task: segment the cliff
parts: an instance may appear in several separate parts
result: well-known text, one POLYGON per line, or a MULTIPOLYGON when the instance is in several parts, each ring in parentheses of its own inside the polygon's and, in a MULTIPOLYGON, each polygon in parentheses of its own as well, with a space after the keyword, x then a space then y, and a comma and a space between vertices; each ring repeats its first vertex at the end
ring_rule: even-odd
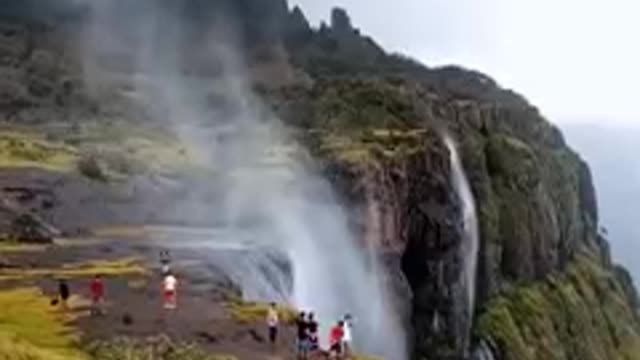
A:
MULTIPOLYGON (((407 309, 405 322, 411 334, 412 359, 462 359, 469 343, 490 350, 498 360, 606 359, 640 359, 640 324, 637 295, 629 275, 611 260, 606 239, 599 232, 596 198, 588 166, 567 146, 560 132, 520 95, 500 87, 488 76, 458 67, 428 68, 408 58, 389 54, 353 26, 345 10, 334 9, 331 24, 312 30, 299 7, 288 11, 285 1, 194 1, 179 9, 171 9, 192 21, 199 35, 221 11, 234 26, 251 74, 255 92, 273 110, 313 156, 315 166, 330 180, 350 211, 349 223, 365 244, 373 244, 386 261, 399 309, 407 309), (461 204, 452 182, 451 154, 441 137, 445 131, 455 138, 476 201, 480 238, 476 282, 465 285, 462 275, 465 259, 460 250, 464 241, 461 204), (464 305, 465 286, 474 286, 478 299, 471 314, 464 305), (468 338, 467 326, 473 324, 472 338, 468 338)), ((123 121, 127 124, 145 124, 149 115, 134 106, 125 91, 131 84, 115 81, 110 88, 93 89, 80 74, 85 65, 80 59, 74 29, 83 29, 84 9, 71 7, 52 18, 19 6, 0 19, 0 56, 2 79, 0 102, 3 120, 49 130, 50 124, 81 126, 88 118, 101 124, 123 121)), ((56 225, 69 228, 115 222, 128 206, 115 200, 111 190, 123 184, 91 184, 89 192, 101 193, 96 218, 61 219, 59 215, 73 196, 57 196, 60 203, 46 214, 56 225)), ((103 166, 136 181, 143 190, 128 195, 128 204, 161 197, 164 186, 145 194, 145 181, 135 167, 120 167, 102 153, 96 154, 103 166)), ((199 46, 192 46, 184 70, 206 79, 216 77, 216 69, 199 46)), ((108 74, 129 74, 131 61, 126 53, 113 51, 101 70, 108 74)), ((159 216, 133 211, 143 222, 159 216)), ((170 194, 179 200, 188 184, 170 194)), ((135 164, 148 165, 147 158, 137 158, 135 164)), ((173 213, 172 221, 189 221, 173 213)), ((91 201, 81 201, 88 208, 95 206, 91 201)), ((76 148, 83 154, 90 144, 76 148)))

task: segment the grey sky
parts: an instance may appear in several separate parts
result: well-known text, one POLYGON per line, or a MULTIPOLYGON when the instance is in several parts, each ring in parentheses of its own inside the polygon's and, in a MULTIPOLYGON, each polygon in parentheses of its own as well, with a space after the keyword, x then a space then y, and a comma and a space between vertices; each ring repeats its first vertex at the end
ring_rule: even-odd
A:
POLYGON ((337 0, 330 2, 315 0, 290 0, 294 4, 299 4, 312 23, 317 24, 322 19, 328 19, 331 6, 342 6, 348 10, 355 25, 372 36, 388 50, 403 52, 431 65, 454 63, 484 71, 506 86, 524 94, 555 122, 562 123, 595 121, 640 128, 640 93, 635 86, 640 83, 640 47, 637 37, 640 32, 640 22, 635 21, 640 8, 636 0, 357 0, 337 0))

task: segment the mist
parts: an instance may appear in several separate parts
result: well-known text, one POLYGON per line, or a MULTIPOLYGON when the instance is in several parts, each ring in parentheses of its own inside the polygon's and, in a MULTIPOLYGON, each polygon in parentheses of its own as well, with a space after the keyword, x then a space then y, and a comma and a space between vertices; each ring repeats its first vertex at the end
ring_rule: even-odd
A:
MULTIPOLYGON (((276 301, 315 313, 321 324, 321 342, 326 344, 325 334, 330 326, 348 312, 355 317, 354 337, 355 351, 381 356, 390 360, 407 358, 404 331, 390 303, 390 294, 384 282, 376 254, 360 248, 346 221, 348 209, 342 207, 329 183, 316 171, 309 155, 297 144, 274 114, 254 96, 243 49, 243 34, 223 11, 196 12, 179 2, 140 1, 126 8, 115 1, 90 2, 92 15, 84 41, 85 76, 87 84, 98 94, 106 88, 127 88, 121 94, 141 107, 149 119, 168 126, 187 148, 189 153, 210 169, 210 185, 220 196, 205 209, 213 225, 196 235, 183 229, 173 229, 175 236, 174 246, 196 246, 211 253, 211 262, 222 269, 242 290, 245 301, 276 301), (131 68, 131 73, 109 71, 102 64, 115 57, 131 68), (241 259, 221 255, 230 244, 245 250, 241 259)), ((190 197, 200 198, 199 189, 193 188, 190 197)))
POLYGON ((640 214, 640 165, 640 129, 631 127, 622 127, 600 122, 602 123, 576 123, 563 126, 563 130, 569 143, 587 162, 591 168, 597 193, 601 226, 605 228, 611 245, 614 258, 630 270, 637 285, 640 278, 640 264, 637 260, 637 255, 640 251, 640 230, 638 226, 638 214, 640 214))

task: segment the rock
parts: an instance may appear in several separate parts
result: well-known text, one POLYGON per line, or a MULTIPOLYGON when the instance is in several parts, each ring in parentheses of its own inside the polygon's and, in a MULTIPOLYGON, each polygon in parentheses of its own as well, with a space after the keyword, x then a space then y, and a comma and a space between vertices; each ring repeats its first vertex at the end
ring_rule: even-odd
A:
POLYGON ((134 320, 133 316, 128 313, 124 313, 122 317, 122 323, 127 326, 130 326, 134 324, 134 320))
POLYGON ((346 10, 342 8, 334 8, 331 13, 331 29, 341 35, 347 34, 354 33, 354 30, 352 25, 351 20, 346 10))
POLYGON ((210 344, 214 344, 218 342, 218 338, 214 335, 213 335, 206 331, 197 331, 195 335, 206 342, 210 344))
POLYGON ((43 227, 42 222, 35 218, 34 215, 28 214, 23 214, 15 218, 12 224, 9 237, 17 240, 18 242, 31 243, 48 244, 53 242, 53 234, 47 229, 43 227))
POLYGON ((248 332, 252 339, 258 343, 263 343, 266 341, 264 336, 263 336, 260 334, 254 329, 249 329, 248 332))

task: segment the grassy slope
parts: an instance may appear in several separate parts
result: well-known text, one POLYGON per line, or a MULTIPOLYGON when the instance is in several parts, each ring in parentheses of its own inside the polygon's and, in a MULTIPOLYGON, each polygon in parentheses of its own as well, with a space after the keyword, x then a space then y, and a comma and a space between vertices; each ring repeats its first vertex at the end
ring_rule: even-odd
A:
POLYGON ((633 360, 640 359, 640 336, 638 329, 629 324, 637 315, 636 310, 632 308, 622 285, 613 273, 602 268, 597 262, 586 257, 580 257, 562 274, 550 276, 542 283, 523 285, 491 302, 486 311, 478 320, 477 335, 492 340, 507 360, 583 359, 581 360, 633 360))
POLYGON ((70 329, 64 325, 61 315, 55 312, 49 303, 49 299, 40 295, 36 289, 17 289, 13 290, 0 292, 0 360, 77 360, 86 359, 86 356, 77 350, 74 336, 70 333, 70 329))

